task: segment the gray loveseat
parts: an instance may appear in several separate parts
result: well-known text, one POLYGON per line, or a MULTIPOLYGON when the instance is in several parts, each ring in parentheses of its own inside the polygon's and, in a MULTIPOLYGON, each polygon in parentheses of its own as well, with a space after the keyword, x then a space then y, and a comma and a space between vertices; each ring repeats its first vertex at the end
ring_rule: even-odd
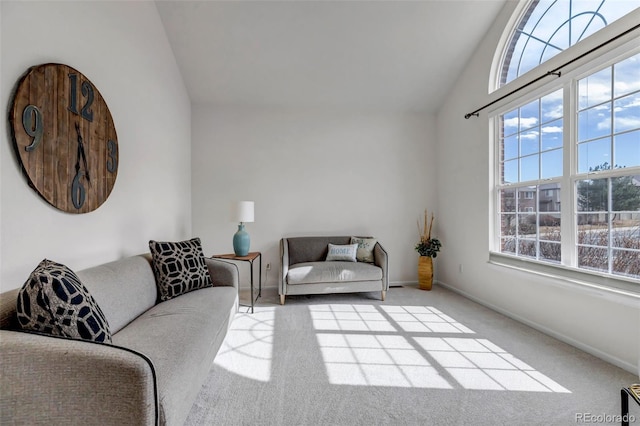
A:
POLYGON ((317 236, 301 237, 283 238, 280 242, 280 254, 281 262, 279 291, 281 304, 285 303, 286 295, 295 295, 364 292, 380 291, 384 302, 388 288, 388 260, 387 253, 378 241, 373 249, 374 263, 336 261, 326 262, 328 244, 343 245, 350 244, 351 236, 335 236, 331 237, 317 236))
POLYGON ((182 425, 210 369, 238 307, 238 271, 235 265, 218 260, 205 259, 214 286, 193 291, 157 304, 157 291, 150 255, 138 255, 80 271, 77 275, 99 305, 108 321, 112 332, 113 345, 16 331, 16 307, 17 289, 0 295, 0 424, 97 425, 182 425))

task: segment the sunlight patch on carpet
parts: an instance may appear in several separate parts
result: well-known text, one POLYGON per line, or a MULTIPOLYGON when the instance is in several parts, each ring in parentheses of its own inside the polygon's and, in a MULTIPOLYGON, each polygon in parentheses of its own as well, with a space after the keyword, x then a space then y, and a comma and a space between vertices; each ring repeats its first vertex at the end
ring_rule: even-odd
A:
POLYGON ((460 384, 464 389, 489 390, 498 390, 571 393, 566 389, 557 383, 486 339, 433 337, 413 337, 417 344, 422 348, 460 384))
POLYGON ((417 306, 383 306, 381 307, 404 331, 411 332, 427 332, 450 333, 464 333, 473 334, 473 331, 442 312, 435 307, 417 306))
POLYGON ((328 379, 331 384, 348 385, 406 387, 445 389, 461 388, 476 390, 516 391, 571 393, 567 389, 488 340, 474 337, 475 332, 434 307, 424 306, 409 306, 333 304, 309 306, 309 312, 312 320, 328 379))
POLYGON ((271 369, 273 346, 275 307, 256 307, 254 314, 244 313, 237 313, 228 333, 215 359, 215 364, 243 377, 267 383, 271 377, 271 369))
POLYGON ((332 334, 319 333, 317 336, 330 384, 406 387, 440 388, 445 389, 452 388, 447 381, 441 377, 434 367, 430 365, 404 337, 392 335, 332 334))
POLYGON ((314 328, 318 330, 364 331, 385 332, 391 332, 396 330, 385 316, 377 310, 375 306, 369 305, 344 305, 337 304, 333 305, 314 305, 309 307, 314 328))

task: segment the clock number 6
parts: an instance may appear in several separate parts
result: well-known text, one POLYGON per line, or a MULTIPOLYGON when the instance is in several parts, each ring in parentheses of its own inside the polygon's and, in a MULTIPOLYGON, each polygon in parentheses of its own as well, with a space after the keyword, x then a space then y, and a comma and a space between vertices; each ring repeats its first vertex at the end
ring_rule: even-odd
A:
POLYGON ((76 209, 80 209, 84 203, 85 199, 85 189, 80 180, 84 173, 78 170, 72 182, 71 195, 72 203, 76 209))
MULTIPOLYGON (((80 115, 85 119, 92 123, 93 119, 93 113, 90 109, 94 99, 93 86, 88 81, 84 81, 81 86, 82 95, 87 98, 85 103, 82 107, 80 115)), ((70 82, 70 93, 68 110, 76 114, 79 114, 77 108, 77 90, 78 76, 74 73, 68 74, 70 82)))
POLYGON ((42 140, 43 134, 43 121, 42 114, 36 106, 32 105, 29 105, 24 108, 23 112, 22 123, 26 133, 33 139, 30 145, 25 146, 25 150, 29 152, 37 148, 42 140))

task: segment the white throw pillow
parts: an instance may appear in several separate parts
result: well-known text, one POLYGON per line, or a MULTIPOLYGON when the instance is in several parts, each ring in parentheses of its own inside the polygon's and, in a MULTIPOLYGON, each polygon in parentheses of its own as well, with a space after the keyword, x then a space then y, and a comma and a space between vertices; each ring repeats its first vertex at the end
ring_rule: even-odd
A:
POLYGON ((328 253, 325 261, 343 261, 356 262, 356 256, 358 244, 341 245, 336 245, 329 243, 328 246, 328 253))

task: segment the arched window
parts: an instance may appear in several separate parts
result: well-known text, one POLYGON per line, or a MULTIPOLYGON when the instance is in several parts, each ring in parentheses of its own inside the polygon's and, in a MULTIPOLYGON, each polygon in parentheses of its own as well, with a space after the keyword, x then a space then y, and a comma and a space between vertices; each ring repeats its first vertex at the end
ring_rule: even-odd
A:
POLYGON ((532 0, 525 10, 514 30, 506 47, 499 84, 501 86, 511 81, 608 25, 640 6, 638 1, 602 0, 532 0))
POLYGON ((489 115, 494 129, 492 232, 491 260, 538 272, 548 273, 598 285, 605 281, 610 285, 640 293, 640 26, 640 0, 532 0, 521 9, 504 47, 502 52, 496 52, 494 68, 498 75, 497 83, 503 86, 555 56, 554 64, 565 63, 551 76, 546 68, 536 73, 547 77, 530 86, 526 84, 500 99, 489 115))

